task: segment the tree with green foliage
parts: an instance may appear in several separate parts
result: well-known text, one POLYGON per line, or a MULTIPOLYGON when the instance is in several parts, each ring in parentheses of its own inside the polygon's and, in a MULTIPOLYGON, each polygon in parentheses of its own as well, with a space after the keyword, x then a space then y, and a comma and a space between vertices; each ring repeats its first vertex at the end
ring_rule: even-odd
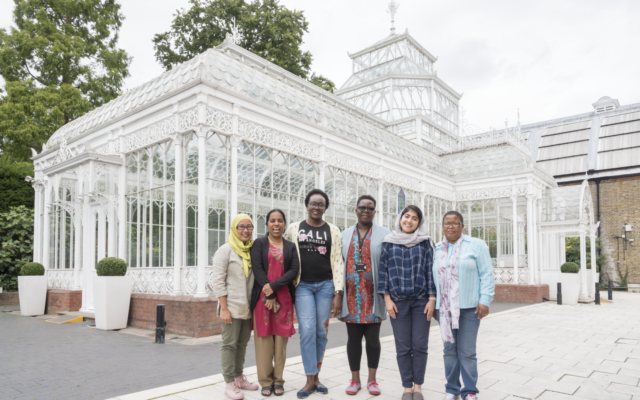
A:
POLYGON ((5 80, 5 94, 0 100, 0 150, 19 160, 26 160, 31 156, 30 147, 40 151, 42 144, 61 126, 118 96, 125 78, 129 75, 128 68, 131 60, 124 50, 117 48, 118 33, 124 18, 120 11, 121 5, 115 0, 14 0, 13 20, 16 26, 8 31, 0 28, 0 74, 5 80))
POLYGON ((33 247, 33 211, 23 206, 13 207, 7 212, 0 213, 0 285, 4 291, 17 291, 17 278, 23 265, 32 261, 33 247))
MULTIPOLYGON (((236 25, 243 37, 240 46, 300 77, 307 79, 311 71, 312 56, 310 52, 301 50, 304 32, 308 32, 308 23, 302 11, 290 10, 279 4, 278 0, 256 0, 249 2, 242 0, 190 0, 191 8, 185 11, 177 10, 169 31, 155 35, 153 40, 156 58, 167 71, 174 66, 189 60, 211 48, 221 44, 233 25, 236 25)), ((311 82, 331 92, 335 86, 330 80, 321 76, 317 76, 311 82)))
POLYGON ((321 75, 316 75, 314 72, 309 80, 309 82, 310 82, 332 93, 333 93, 336 86, 332 81, 325 77, 321 75))
POLYGON ((28 176, 33 176, 34 172, 32 162, 17 162, 5 155, 0 155, 0 193, 3 193, 0 197, 0 213, 8 212, 11 207, 24 206, 30 209, 34 208, 35 193, 30 183, 24 180, 28 176))

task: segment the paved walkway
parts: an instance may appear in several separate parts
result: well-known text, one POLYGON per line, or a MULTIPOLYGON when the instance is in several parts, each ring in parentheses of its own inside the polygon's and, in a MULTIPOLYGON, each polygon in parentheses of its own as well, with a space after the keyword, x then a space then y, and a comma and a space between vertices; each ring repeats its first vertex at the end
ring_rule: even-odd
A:
MULTIPOLYGON (((596 400, 640 400, 640 295, 629 293, 615 293, 615 303, 598 306, 593 305, 559 306, 549 303, 520 308, 491 315, 482 322, 478 347, 480 400, 524 399, 561 400, 591 399, 596 400)), ((207 377, 116 398, 120 400, 137 400, 159 398, 166 400, 225 399, 221 374, 207 377)), ((328 350, 321 374, 322 381, 330 390, 328 397, 314 394, 309 399, 364 399, 375 398, 362 390, 357 396, 346 396, 344 389, 350 376, 345 346, 328 350)), ((441 400, 444 396, 444 376, 442 356, 443 347, 437 327, 431 329, 429 359, 423 393, 426 400, 441 400)), ((399 399, 402 390, 396 362, 393 336, 383 338, 383 353, 378 376, 383 395, 374 397, 379 400, 399 399)), ((285 394, 281 399, 293 399, 305 380, 300 356, 288 359, 285 375, 285 394)), ((258 392, 245 392, 245 399, 263 399, 258 392)), ((255 367, 245 369, 249 379, 255 381, 255 367)), ((367 371, 364 358, 362 372, 367 371)))
MULTIPOLYGON (((88 322, 59 325, 45 322, 41 317, 31 318, 4 312, 0 312, 0 399, 62 399, 101 400, 221 373, 219 358, 220 343, 216 341, 202 344, 203 340, 197 339, 198 345, 186 345, 188 340, 175 339, 176 335, 168 334, 165 345, 154 345, 153 332, 147 331, 152 336, 136 336, 119 332, 97 330, 88 322)), ((346 345, 346 329, 343 323, 335 323, 330 326, 328 349, 346 345)), ((299 334, 289 340, 288 352, 291 357, 299 355, 299 334)), ((506 303, 494 303, 491 311, 501 311, 523 306, 522 304, 506 303)), ((249 344, 245 366, 255 366, 253 339, 249 344)), ((381 328, 382 336, 392 335, 391 325, 386 321, 381 328)), ((0 311, 16 310, 17 306, 1 306, 0 311)))

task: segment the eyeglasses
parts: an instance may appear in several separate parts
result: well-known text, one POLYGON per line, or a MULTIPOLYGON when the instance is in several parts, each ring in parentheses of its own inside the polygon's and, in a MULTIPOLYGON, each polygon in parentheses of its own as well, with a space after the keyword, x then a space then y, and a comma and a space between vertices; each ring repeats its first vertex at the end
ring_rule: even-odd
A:
POLYGON ((457 227, 462 225, 462 224, 458 222, 451 223, 447 222, 449 223, 443 223, 443 226, 448 228, 451 227, 457 227))
POLYGON ((366 211, 371 213, 376 211, 374 207, 370 207, 360 206, 356 208, 361 212, 365 212, 366 211))
POLYGON ((309 207, 312 208, 321 209, 325 209, 326 207, 327 206, 323 203, 309 203, 309 207))
POLYGON ((250 225, 246 226, 242 225, 239 225, 235 228, 237 228, 237 231, 253 230, 254 228, 254 226, 250 225))

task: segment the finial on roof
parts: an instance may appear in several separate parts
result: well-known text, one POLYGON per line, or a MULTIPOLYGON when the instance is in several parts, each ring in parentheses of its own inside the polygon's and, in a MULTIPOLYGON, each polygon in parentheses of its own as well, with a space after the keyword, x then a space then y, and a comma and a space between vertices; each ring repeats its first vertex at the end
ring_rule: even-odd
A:
POLYGON ((394 24, 395 20, 395 15, 400 5, 396 3, 395 0, 392 0, 388 5, 387 14, 388 12, 391 16, 391 35, 395 34, 395 29, 394 24))
POLYGON ((229 40, 231 42, 236 45, 240 45, 241 41, 243 40, 243 36, 239 31, 239 30, 237 26, 235 16, 232 20, 231 24, 227 24, 228 29, 231 30, 225 36, 225 40, 229 40))

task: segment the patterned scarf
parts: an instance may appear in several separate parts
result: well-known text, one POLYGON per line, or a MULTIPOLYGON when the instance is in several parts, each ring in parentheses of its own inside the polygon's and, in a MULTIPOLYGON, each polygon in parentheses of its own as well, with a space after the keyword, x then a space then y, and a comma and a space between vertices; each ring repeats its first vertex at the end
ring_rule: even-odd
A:
POLYGON ((460 244, 456 246, 447 266, 447 260, 449 244, 445 237, 441 243, 438 264, 438 272, 440 295, 440 325, 441 335, 444 342, 456 343, 452 333, 452 329, 459 329, 459 318, 460 314, 459 301, 459 282, 458 265, 461 248, 463 243, 464 234, 456 242, 460 244))

